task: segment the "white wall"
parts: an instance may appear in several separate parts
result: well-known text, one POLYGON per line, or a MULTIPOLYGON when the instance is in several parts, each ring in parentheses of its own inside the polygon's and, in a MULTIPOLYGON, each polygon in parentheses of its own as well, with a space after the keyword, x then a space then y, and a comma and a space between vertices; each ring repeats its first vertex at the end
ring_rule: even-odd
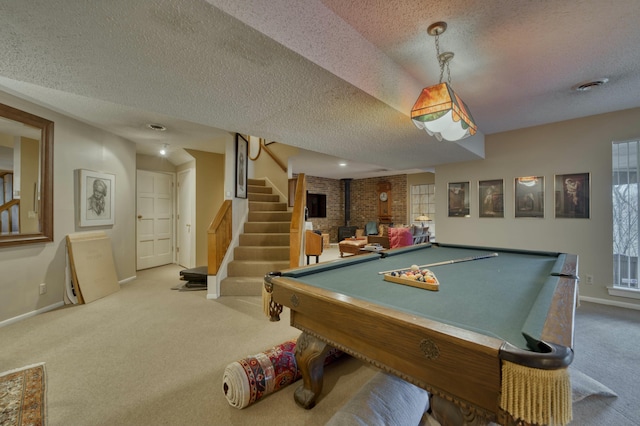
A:
POLYGON ((111 237, 117 276, 120 281, 135 277, 135 195, 136 157, 134 144, 126 140, 0 91, 0 102, 54 121, 54 242, 42 243, 0 249, 0 322, 55 305, 62 302, 65 282, 65 270, 66 236, 71 233, 93 230, 103 230, 111 237), (116 175, 116 202, 115 225, 106 227, 80 228, 77 224, 77 169, 88 169, 116 175), (47 294, 39 296, 39 283, 47 283, 47 294))
POLYGON ((606 303, 629 303, 640 306, 640 300, 609 296, 606 287, 612 285, 612 262, 611 141, 640 138, 640 108, 618 112, 589 117, 486 136, 486 156, 484 160, 440 166, 436 168, 436 198, 439 242, 569 252, 579 254, 579 275, 583 277, 588 274, 593 276, 594 283, 589 286, 583 278, 580 284, 581 297, 602 299, 606 303), (554 174, 591 173, 591 217, 587 219, 554 219, 554 174), (514 218, 514 180, 517 176, 545 176, 545 219, 514 218), (504 203, 505 218, 478 218, 478 180, 504 179, 505 185, 504 203), (447 188, 448 182, 470 181, 470 218, 447 218, 447 188))

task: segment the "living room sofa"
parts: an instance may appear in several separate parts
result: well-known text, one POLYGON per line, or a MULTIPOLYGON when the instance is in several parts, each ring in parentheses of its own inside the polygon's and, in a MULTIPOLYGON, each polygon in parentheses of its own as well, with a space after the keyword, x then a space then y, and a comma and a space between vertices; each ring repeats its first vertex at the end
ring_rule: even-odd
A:
POLYGON ((420 227, 416 226, 404 227, 388 227, 384 225, 380 225, 378 235, 366 235, 367 241, 370 244, 378 244, 385 248, 392 248, 429 242, 429 236, 428 227, 420 227))

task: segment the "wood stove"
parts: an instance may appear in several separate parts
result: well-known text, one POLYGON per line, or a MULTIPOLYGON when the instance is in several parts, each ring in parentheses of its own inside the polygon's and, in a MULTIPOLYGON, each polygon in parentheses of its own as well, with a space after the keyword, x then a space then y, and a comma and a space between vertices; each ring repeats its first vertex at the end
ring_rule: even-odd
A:
POLYGON ((338 228, 338 241, 342 241, 345 239, 350 238, 355 236, 357 227, 355 226, 341 226, 339 227, 338 228))

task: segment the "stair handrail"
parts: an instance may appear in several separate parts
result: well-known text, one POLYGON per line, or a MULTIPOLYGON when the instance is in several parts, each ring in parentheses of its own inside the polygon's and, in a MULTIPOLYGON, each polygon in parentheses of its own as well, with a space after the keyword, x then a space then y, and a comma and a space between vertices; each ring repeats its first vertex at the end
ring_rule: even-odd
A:
POLYGON ((232 200, 225 200, 221 206, 217 214, 207 230, 208 236, 208 252, 207 271, 208 275, 216 275, 221 265, 227 250, 231 242, 233 236, 232 231, 232 200))
POLYGON ((261 149, 265 151, 277 164, 284 172, 287 172, 288 170, 287 166, 274 154, 272 150, 268 148, 267 144, 265 144, 263 139, 260 139, 261 149))
POLYGON ((10 233, 12 228, 13 226, 13 216, 11 208, 16 205, 20 205, 20 199, 13 199, 1 205, 0 206, 0 229, 2 229, 2 215, 6 210, 8 214, 8 229, 10 233))
POLYGON ((306 181, 305 174, 302 173, 298 175, 297 180, 295 196, 295 200, 290 227, 290 254, 289 258, 290 262, 290 267, 293 268, 300 266, 300 262, 302 246, 302 240, 305 223, 304 213, 306 205, 306 197, 304 196, 306 192, 306 181))

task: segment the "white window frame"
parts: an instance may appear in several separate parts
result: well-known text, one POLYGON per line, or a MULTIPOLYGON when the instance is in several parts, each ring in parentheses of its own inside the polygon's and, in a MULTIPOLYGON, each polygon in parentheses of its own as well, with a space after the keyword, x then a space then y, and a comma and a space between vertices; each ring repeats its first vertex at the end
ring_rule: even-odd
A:
POLYGON ((638 208, 640 204, 640 140, 632 140, 628 141, 612 141, 612 186, 611 191, 613 215, 613 285, 607 289, 610 295, 640 299, 639 267, 638 260, 640 253, 640 234, 639 230, 640 218, 640 212, 638 208))
POLYGON ((410 192, 410 222, 414 225, 422 225, 421 221, 415 221, 415 218, 422 215, 427 215, 430 219, 430 221, 425 223, 424 225, 429 227, 429 232, 432 237, 435 233, 435 225, 436 219, 435 215, 436 210, 435 199, 435 184, 419 184, 417 185, 411 185, 410 192))

